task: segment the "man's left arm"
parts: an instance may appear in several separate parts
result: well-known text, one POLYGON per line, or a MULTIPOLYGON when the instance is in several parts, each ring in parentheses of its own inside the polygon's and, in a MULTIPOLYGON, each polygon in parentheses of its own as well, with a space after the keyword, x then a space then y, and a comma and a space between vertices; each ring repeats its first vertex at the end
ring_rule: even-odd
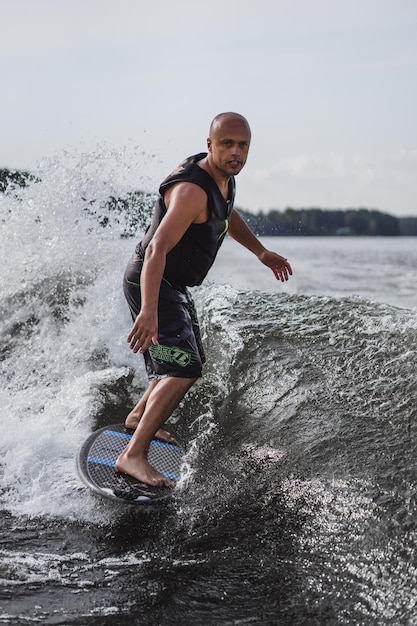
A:
POLYGON ((277 279, 283 282, 288 280, 290 275, 292 275, 292 269, 287 259, 265 248, 236 210, 233 210, 230 220, 228 232, 232 238, 256 255, 262 263, 271 269, 277 279))

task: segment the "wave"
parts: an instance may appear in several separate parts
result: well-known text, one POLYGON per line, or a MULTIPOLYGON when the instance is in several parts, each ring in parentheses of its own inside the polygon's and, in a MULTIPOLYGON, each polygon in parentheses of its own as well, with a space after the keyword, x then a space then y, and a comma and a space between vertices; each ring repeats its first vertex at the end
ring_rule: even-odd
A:
MULTIPOLYGON (((202 318, 208 362, 204 378, 189 395, 174 422, 194 452, 200 439, 220 442, 225 455, 262 450, 313 476, 351 477, 411 481, 414 476, 415 366, 417 349, 415 313, 355 297, 339 298, 265 293, 209 283, 195 291, 202 318)), ((74 187, 74 171, 50 166, 46 182, 37 182, 3 199, 2 246, 7 271, 2 274, 2 328, 0 348, 3 385, 2 390, 2 495, 4 507, 23 513, 77 516, 86 507, 73 465, 74 454, 89 431, 104 421, 121 421, 135 397, 146 384, 144 371, 134 356, 128 353, 125 337, 131 322, 121 292, 121 276, 133 245, 122 237, 125 225, 119 218, 104 228, 86 208, 86 198, 99 198, 103 206, 108 193, 108 182, 94 170, 94 188, 88 189, 91 172, 74 187)))
MULTIPOLYGON (((76 476, 76 452, 92 429, 123 419, 147 383, 142 361, 129 352, 126 339, 131 323, 120 280, 134 243, 125 237, 127 223, 106 204, 110 192, 121 197, 133 191, 126 180, 109 190, 109 174, 99 158, 83 156, 80 162, 68 158, 45 165, 38 182, 0 197, 2 258, 0 359, 1 377, 0 504, 7 533, 0 555, 13 586, 57 584, 78 591, 94 580, 98 590, 91 605, 103 604, 101 619, 108 616, 108 568, 114 565, 125 577, 129 595, 132 567, 148 581, 149 575, 162 596, 172 580, 180 579, 179 590, 163 606, 170 624, 172 604, 175 610, 193 606, 192 623, 210 623, 213 603, 221 603, 224 620, 237 616, 233 603, 239 598, 239 617, 255 615, 265 623, 276 623, 276 615, 318 623, 328 618, 333 623, 372 623, 376 619, 408 619, 417 575, 414 563, 416 516, 416 405, 417 321, 414 310, 374 302, 364 297, 290 294, 209 282, 193 291, 201 318, 207 361, 204 377, 194 386, 172 418, 172 428, 187 447, 186 462, 173 513, 145 520, 143 511, 129 514, 91 495, 76 476), (101 534, 95 562, 82 536, 89 525, 101 534), (71 548, 67 555, 55 554, 55 526, 60 524, 71 548), (16 552, 14 531, 24 538, 27 518, 35 519, 32 535, 16 552), (49 537, 50 552, 36 538, 39 529, 49 537), (100 205, 99 217, 90 210, 93 200, 100 205), (107 541, 110 557, 101 553, 107 541)), ((76 616, 80 606, 74 600, 72 610, 76 616)))

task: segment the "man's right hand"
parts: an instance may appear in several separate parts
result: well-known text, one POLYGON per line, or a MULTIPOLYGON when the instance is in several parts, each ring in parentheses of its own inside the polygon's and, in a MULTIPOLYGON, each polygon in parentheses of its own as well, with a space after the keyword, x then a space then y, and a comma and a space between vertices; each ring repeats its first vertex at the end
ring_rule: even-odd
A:
POLYGON ((130 347, 134 353, 138 352, 142 353, 146 352, 152 343, 156 345, 158 344, 158 326, 157 317, 153 315, 147 315, 145 312, 141 311, 138 316, 127 339, 130 347))

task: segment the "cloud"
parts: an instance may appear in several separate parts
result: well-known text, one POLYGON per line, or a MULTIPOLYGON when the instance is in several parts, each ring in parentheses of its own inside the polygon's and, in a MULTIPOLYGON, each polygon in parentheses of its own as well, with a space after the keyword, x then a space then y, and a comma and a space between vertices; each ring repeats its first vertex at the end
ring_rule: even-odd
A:
POLYGON ((403 149, 390 153, 359 155, 347 155, 333 152, 323 155, 315 155, 307 152, 283 157, 271 165, 251 172, 250 167, 242 174, 238 182, 238 205, 253 211, 275 209, 283 209, 288 206, 299 207, 319 206, 325 208, 367 207, 399 215, 415 214, 417 209, 417 149, 403 149))
POLYGON ((301 181, 316 181, 334 179, 356 179, 376 182, 388 178, 397 181, 404 181, 415 177, 417 169, 417 150, 408 150, 402 149, 392 154, 367 156, 355 155, 350 157, 332 152, 327 155, 315 155, 304 153, 297 155, 283 157, 268 168, 255 170, 252 178, 260 182, 267 179, 279 177, 299 179, 301 181))
POLYGON ((0 106, 3 123, 0 146, 0 166, 31 168, 45 157, 69 146, 92 147, 106 141, 116 150, 132 140, 161 157, 161 178, 183 157, 204 148, 209 120, 221 110, 238 110, 249 118, 254 135, 248 165, 239 178, 239 194, 249 208, 274 206, 277 197, 281 203, 357 204, 368 201, 376 205, 414 206, 417 191, 414 176, 416 161, 416 48, 417 3, 413 0, 347 0, 338 3, 333 0, 232 0, 199 4, 194 1, 143 3, 133 0, 73 0, 64 3, 51 0, 2 0, 2 19, 7 26, 0 40, 4 94, 0 106))
POLYGON ((303 180, 318 180, 346 176, 346 169, 345 158, 341 155, 331 153, 327 156, 318 156, 305 153, 298 154, 300 155, 282 157, 272 166, 263 170, 257 170, 253 177, 260 180, 282 175, 294 177, 303 180))

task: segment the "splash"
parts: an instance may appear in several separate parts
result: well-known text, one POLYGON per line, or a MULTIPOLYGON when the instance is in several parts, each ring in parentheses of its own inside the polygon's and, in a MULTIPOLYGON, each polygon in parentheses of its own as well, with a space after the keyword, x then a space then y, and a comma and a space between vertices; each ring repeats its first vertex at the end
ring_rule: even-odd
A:
POLYGON ((121 277, 133 244, 122 236, 128 227, 129 214, 113 210, 108 198, 125 197, 147 181, 135 180, 131 154, 97 151, 83 155, 66 153, 40 165, 33 183, 22 189, 12 189, 0 196, 2 271, 0 276, 1 302, 1 372, 2 378, 1 449, 2 467, 0 484, 3 507, 16 513, 77 516, 94 507, 85 507, 86 498, 78 494, 79 485, 75 472, 74 460, 77 449, 93 425, 94 417, 104 406, 113 388, 122 396, 138 365, 127 352, 125 336, 130 323, 121 288, 121 277))

